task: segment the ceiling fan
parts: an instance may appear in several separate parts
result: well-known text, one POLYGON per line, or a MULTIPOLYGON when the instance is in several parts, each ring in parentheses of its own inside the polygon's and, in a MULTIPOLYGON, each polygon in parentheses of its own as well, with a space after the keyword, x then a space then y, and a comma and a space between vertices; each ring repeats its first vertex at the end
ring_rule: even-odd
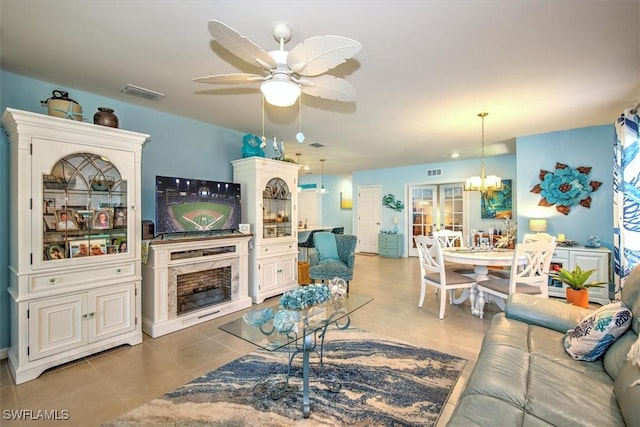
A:
POLYGON ((320 75, 348 60, 360 50, 361 44, 357 41, 341 36, 317 36, 306 39, 289 51, 284 50, 284 44, 291 39, 291 28, 285 24, 276 24, 273 33, 274 38, 279 42, 279 50, 266 51, 244 36, 220 21, 211 20, 208 25, 209 31, 219 44, 237 57, 253 65, 258 65, 265 70, 265 75, 242 73, 227 74, 196 78, 194 82, 218 84, 232 84, 262 82, 261 90, 269 104, 286 107, 294 104, 302 92, 311 96, 346 102, 355 102, 355 88, 344 79, 328 75, 320 75))

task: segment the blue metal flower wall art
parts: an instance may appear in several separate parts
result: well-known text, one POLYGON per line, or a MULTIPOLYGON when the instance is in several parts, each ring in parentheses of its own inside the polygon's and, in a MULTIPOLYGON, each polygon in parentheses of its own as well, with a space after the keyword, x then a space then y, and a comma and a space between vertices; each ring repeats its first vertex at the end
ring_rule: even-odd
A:
POLYGON ((541 195, 541 199, 538 205, 548 207, 555 205, 557 211, 567 216, 572 206, 580 205, 586 208, 590 208, 591 202, 591 193, 597 190, 602 184, 602 182, 596 181, 590 181, 587 176, 593 168, 582 166, 574 169, 565 164, 560 163, 556 163, 555 171, 551 172, 545 170, 541 170, 539 175, 541 183, 535 185, 530 191, 541 195))
POLYGON ((388 194, 384 196, 383 197, 382 202, 383 206, 384 206, 393 210, 397 212, 401 212, 404 208, 404 204, 400 200, 396 200, 395 196, 392 194, 388 194))
POLYGON ((244 158, 256 156, 259 157, 265 157, 264 147, 267 145, 257 136, 249 134, 245 134, 243 138, 242 149, 242 157, 244 158))

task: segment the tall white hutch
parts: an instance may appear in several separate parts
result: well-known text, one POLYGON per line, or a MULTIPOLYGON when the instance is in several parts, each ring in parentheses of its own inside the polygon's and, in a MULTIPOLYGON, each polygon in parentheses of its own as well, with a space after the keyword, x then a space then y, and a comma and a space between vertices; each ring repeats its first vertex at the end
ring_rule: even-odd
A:
POLYGON ((37 378, 45 369, 122 344, 141 344, 141 241, 140 183, 142 146, 150 136, 142 134, 7 108, 1 120, 10 140, 10 242, 9 261, 10 329, 9 368, 17 384, 37 378))
POLYGON ((242 220, 249 223, 253 229, 254 240, 249 259, 249 293, 254 304, 260 303, 267 298, 297 287, 297 272, 298 244, 297 233, 298 213, 297 204, 298 164, 258 157, 251 157, 233 161, 234 175, 234 182, 242 184, 242 220))

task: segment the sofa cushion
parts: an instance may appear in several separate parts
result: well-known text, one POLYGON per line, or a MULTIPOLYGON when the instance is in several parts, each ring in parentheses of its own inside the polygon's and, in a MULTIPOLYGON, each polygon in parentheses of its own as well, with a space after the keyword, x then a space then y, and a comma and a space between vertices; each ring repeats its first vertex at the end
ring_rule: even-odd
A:
POLYGON ((329 232, 314 233, 314 242, 315 248, 320 255, 320 259, 323 260, 327 259, 338 260, 340 259, 338 253, 336 240, 334 234, 329 232))
POLYGON ((621 301, 617 301, 603 306, 585 318, 573 328, 567 331, 564 342, 565 350, 576 360, 592 361, 601 357, 612 343, 628 329, 631 323, 632 318, 632 314, 629 308, 621 301))
POLYGON ((638 337, 633 331, 629 329, 611 345, 604 355, 603 360, 604 367, 608 374, 615 380, 626 361, 629 350, 638 337))
MULTIPOLYGON (((524 414, 523 410, 499 399, 493 397, 480 395, 467 395, 462 397, 456 406, 455 410, 446 427, 481 427, 501 425, 506 426, 520 426, 524 425, 523 420, 524 414)), ((550 424, 538 424, 541 426, 550 426, 550 424)))
POLYGON ((505 310, 507 317, 531 324, 534 324, 555 330, 564 333, 575 325, 594 310, 577 307, 557 300, 540 298, 535 296, 524 294, 514 293, 509 298, 505 310))
POLYGON ((631 361, 627 361, 617 376, 615 383, 615 394, 621 411, 627 426, 640 426, 640 405, 637 404, 640 402, 640 368, 633 365, 631 361))
MULTIPOLYGON (((607 426, 623 426, 624 422, 614 395, 614 382, 604 370, 584 372, 555 362, 542 356, 531 355, 525 411, 534 415, 556 426, 592 426, 596 427, 607 426)), ((581 365, 582 363, 571 361, 573 365, 581 365)), ((596 365, 601 362, 591 362, 596 365)))

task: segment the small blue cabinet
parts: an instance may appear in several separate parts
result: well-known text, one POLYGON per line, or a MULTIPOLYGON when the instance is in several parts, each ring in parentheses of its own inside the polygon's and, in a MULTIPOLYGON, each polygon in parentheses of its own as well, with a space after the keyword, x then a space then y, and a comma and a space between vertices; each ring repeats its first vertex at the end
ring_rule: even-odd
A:
POLYGON ((394 258, 398 258, 402 256, 403 234, 396 234, 380 233, 378 240, 378 246, 379 256, 383 257, 394 258))

